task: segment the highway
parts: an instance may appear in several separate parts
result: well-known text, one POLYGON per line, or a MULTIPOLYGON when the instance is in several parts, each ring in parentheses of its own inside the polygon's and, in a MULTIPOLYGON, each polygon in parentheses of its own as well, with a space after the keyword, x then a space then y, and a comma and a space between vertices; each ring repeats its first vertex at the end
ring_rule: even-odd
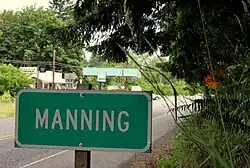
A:
MULTIPOLYGON (((9 118, 5 119, 0 119, 0 168, 74 168, 74 151, 63 150, 32 149, 22 148, 14 148, 14 127, 15 123, 14 118, 9 118)), ((153 101, 153 141, 158 139, 174 128, 173 118, 170 114, 166 114, 168 110, 168 107, 163 107, 164 101, 162 100, 153 101)), ((118 168, 122 166, 128 160, 132 157, 135 157, 135 153, 109 152, 92 152, 92 168, 118 168)), ((168 103, 172 108, 173 97, 170 97, 170 101, 172 101, 168 103)))

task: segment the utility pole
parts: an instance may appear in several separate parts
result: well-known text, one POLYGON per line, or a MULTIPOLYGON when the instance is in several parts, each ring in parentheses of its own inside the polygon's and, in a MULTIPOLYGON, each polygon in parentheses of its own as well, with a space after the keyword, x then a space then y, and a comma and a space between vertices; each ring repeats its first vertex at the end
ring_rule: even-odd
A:
POLYGON ((36 84, 36 88, 39 88, 39 63, 37 66, 37 77, 36 84))
POLYGON ((125 84, 125 73, 124 75, 125 67, 126 67, 124 62, 122 65, 122 75, 121 80, 120 84, 121 82, 121 87, 126 87, 124 86, 125 84))
POLYGON ((55 89, 55 48, 53 51, 53 69, 52 82, 52 89, 55 89))

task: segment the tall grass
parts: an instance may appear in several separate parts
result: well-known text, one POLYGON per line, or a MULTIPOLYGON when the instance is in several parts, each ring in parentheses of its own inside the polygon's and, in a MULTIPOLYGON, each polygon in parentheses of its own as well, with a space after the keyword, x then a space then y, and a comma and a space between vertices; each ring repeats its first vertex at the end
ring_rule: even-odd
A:
POLYGON ((10 96, 10 94, 6 92, 7 93, 5 93, 1 96, 0 97, 0 118, 13 117, 15 114, 15 109, 14 98, 10 96))

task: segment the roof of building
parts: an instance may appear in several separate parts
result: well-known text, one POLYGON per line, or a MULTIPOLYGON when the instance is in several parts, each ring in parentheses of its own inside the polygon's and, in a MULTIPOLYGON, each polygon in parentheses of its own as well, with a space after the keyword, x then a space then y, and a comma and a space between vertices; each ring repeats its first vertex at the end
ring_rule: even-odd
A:
MULTIPOLYGON (((83 68, 83 75, 86 76, 96 76, 100 73, 106 73, 107 76, 114 76, 112 77, 122 76, 123 72, 122 73, 123 69, 123 68, 98 68, 92 67, 88 68, 83 68)), ((139 78, 141 77, 141 73, 140 73, 139 69, 133 68, 124 68, 124 74, 125 77, 135 77, 139 78)))

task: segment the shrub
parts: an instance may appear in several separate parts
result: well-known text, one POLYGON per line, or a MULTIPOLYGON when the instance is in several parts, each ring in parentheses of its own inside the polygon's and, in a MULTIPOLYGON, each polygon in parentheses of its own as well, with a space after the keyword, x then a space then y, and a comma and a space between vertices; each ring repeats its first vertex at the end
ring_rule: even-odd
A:
POLYGON ((29 86, 32 82, 32 80, 24 73, 19 69, 15 67, 12 65, 0 64, 0 91, 1 93, 5 93, 10 92, 8 93, 15 92, 16 89, 20 88, 24 88, 29 87, 29 86))
MULTIPOLYGON (((170 84, 168 83, 161 83, 155 84, 153 83, 151 84, 143 80, 142 79, 139 85, 144 89, 142 90, 149 90, 155 92, 153 93, 158 93, 154 87, 155 86, 159 87, 165 96, 166 95, 173 95, 174 93, 172 88, 170 84), (153 84, 154 86, 151 85, 153 84)), ((191 90, 191 86, 187 84, 184 80, 175 80, 173 84, 179 95, 190 95, 195 94, 199 92, 201 91, 199 90, 191 90)))
POLYGON ((0 95, 0 103, 10 103, 14 102, 14 98, 11 96, 9 92, 5 92, 1 97, 0 95))
POLYGON ((241 131, 237 132, 226 131, 225 133, 218 121, 211 119, 209 120, 204 118, 198 117, 194 117, 191 119, 186 121, 182 126, 180 133, 175 136, 173 142, 173 147, 172 155, 168 157, 159 159, 158 164, 158 168, 195 168, 199 167, 208 168, 212 167, 219 168, 230 167, 241 168, 245 168, 249 167, 249 159, 250 153, 248 149, 249 147, 248 136, 249 135, 241 131))

